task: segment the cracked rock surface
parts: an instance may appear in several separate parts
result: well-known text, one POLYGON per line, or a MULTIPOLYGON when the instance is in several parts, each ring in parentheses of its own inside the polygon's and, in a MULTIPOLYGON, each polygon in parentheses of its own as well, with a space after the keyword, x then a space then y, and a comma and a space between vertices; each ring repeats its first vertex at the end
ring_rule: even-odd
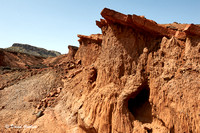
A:
POLYGON ((31 69, 27 72, 24 70, 20 72, 16 70, 14 71, 2 70, 1 78, 4 79, 0 86, 3 86, 0 92, 0 110, 1 126, 0 131, 5 132, 38 132, 83 133, 159 133, 200 132, 200 109, 199 105, 200 101, 200 41, 199 26, 195 25, 183 25, 179 24, 161 25, 156 23, 141 16, 131 15, 125 15, 109 9, 104 9, 100 14, 105 18, 96 22, 97 26, 101 28, 103 34, 92 34, 91 36, 79 35, 80 48, 69 46, 69 53, 56 57, 44 59, 42 63, 49 67, 35 70, 31 69), (38 128, 5 128, 5 124, 22 125, 34 125, 38 128), (6 74, 12 76, 22 72, 25 78, 15 78, 11 81, 5 80, 6 74), (30 76, 23 73, 35 73, 30 76), (43 113, 38 118, 36 115, 41 112, 43 113))

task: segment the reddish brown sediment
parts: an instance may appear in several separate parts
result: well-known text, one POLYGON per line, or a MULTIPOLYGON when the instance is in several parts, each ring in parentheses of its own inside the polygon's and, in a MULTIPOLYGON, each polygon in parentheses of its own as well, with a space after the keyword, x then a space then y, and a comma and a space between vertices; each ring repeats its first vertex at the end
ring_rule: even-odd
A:
MULTIPOLYGON (((127 15, 105 8, 100 14, 105 18, 95 22, 101 28, 102 34, 93 34, 89 36, 83 35, 78 35, 80 47, 70 46, 68 54, 58 56, 58 57, 43 59, 42 64, 48 66, 45 68, 31 68, 23 70, 10 70, 13 64, 8 67, 1 68, 0 83, 0 132, 36 132, 85 133, 149 133, 147 132, 159 133, 200 132, 200 105, 200 74, 200 41, 199 26, 175 23, 169 24, 159 24, 142 16, 132 15, 127 15), (5 124, 22 125, 34 125, 38 127, 34 129, 23 129, 5 128, 5 124)), ((16 58, 21 58, 20 54, 15 57, 11 56, 5 60, 0 52, 0 65, 4 64, 9 65, 9 58, 13 58, 16 63, 23 63, 24 59, 17 62, 16 58)), ((28 61, 32 58, 25 58, 28 61)))

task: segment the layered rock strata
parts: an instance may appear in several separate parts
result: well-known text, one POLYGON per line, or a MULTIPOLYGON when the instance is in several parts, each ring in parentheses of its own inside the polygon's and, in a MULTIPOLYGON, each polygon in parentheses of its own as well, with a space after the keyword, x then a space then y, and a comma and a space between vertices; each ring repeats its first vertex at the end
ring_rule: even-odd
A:
POLYGON ((89 65, 90 65, 95 62, 100 53, 101 50, 102 36, 101 34, 93 34, 89 36, 82 35, 78 35, 78 36, 80 39, 78 40, 80 44, 80 46, 75 56, 75 59, 80 60, 81 60, 82 65, 86 66, 89 65))
POLYGON ((83 102, 83 104, 79 110, 77 118, 80 127, 86 132, 171 132, 198 132, 199 116, 197 110, 199 110, 198 103, 200 81, 199 72, 199 49, 200 45, 199 40, 198 26, 190 25, 186 27, 184 31, 169 29, 155 23, 155 22, 136 15, 125 15, 105 8, 101 13, 105 20, 97 21, 97 25, 102 29, 102 47, 101 52, 96 61, 94 66, 97 71, 97 77, 95 81, 95 87, 89 92, 84 94, 88 97, 83 102), (187 75, 183 74, 182 68, 187 75), (190 89, 193 92, 187 93, 190 89), (190 52, 196 53, 194 55, 190 52), (198 95, 190 97, 195 94, 198 95))
POLYGON ((187 25, 184 29, 174 28, 170 28, 147 19, 141 16, 131 15, 125 15, 106 8, 100 14, 105 18, 96 22, 97 26, 101 28, 102 34, 91 35, 91 36, 78 35, 80 46, 77 51, 72 51, 73 54, 67 54, 65 58, 57 57, 54 63, 57 69, 65 70, 63 81, 64 85, 58 97, 59 100, 55 106, 51 108, 46 108, 43 115, 31 124, 40 127, 35 129, 25 129, 21 132, 49 132, 100 133, 152 133, 200 132, 200 109, 199 105, 200 99, 200 78, 199 74, 200 70, 200 47, 199 26, 195 25, 187 25), (59 65, 55 63, 58 58, 59 65))

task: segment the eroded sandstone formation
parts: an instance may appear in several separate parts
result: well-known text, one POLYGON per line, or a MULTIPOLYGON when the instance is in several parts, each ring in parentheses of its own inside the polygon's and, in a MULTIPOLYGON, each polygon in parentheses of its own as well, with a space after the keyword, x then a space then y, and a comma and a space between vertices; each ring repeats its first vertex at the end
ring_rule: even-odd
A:
POLYGON ((198 37, 198 26, 190 25, 186 27, 184 31, 180 30, 174 30, 155 23, 155 22, 136 15, 125 15, 105 8, 101 13, 105 20, 97 21, 97 25, 102 29, 102 37, 101 52, 94 64, 97 75, 95 82, 90 85, 87 89, 81 88, 85 91, 90 90, 89 92, 85 92, 81 99, 86 96, 83 103, 77 111, 77 123, 83 132, 198 132, 199 114, 195 111, 199 110, 198 104, 199 90, 199 49, 200 45, 198 37), (189 71, 185 70, 189 64, 191 65, 189 71), (196 93, 196 96, 191 97, 192 93, 196 93), (194 90, 190 93, 186 93, 190 90, 194 90), (186 51, 193 51, 190 54, 186 51), (183 68, 184 70, 185 76, 182 72, 183 68))
POLYGON ((75 56, 75 57, 77 60, 81 60, 82 65, 86 66, 89 65, 90 65, 95 62, 101 51, 102 35, 100 34, 93 34, 89 36, 82 35, 78 35, 78 36, 80 39, 78 40, 80 44, 80 46, 75 56))
MULTIPOLYGON (((101 28, 103 34, 94 34, 90 36, 78 35, 80 44, 78 49, 69 46, 69 54, 43 61, 47 63, 52 61, 52 65, 58 73, 63 75, 62 81, 64 85, 58 95, 56 105, 52 107, 46 107, 43 111, 43 115, 34 120, 31 124, 39 126, 35 129, 24 129, 19 131, 26 132, 47 132, 90 133, 161 133, 200 132, 200 109, 199 105, 200 101, 200 78, 199 74, 200 70, 200 39, 199 26, 191 24, 186 26, 179 24, 180 27, 169 26, 158 24, 141 16, 131 15, 125 15, 106 8, 100 14, 105 18, 96 22, 97 26, 101 28)), ((29 122, 33 119, 28 117, 29 122)), ((12 121, 20 123, 19 117, 18 121, 12 121)))

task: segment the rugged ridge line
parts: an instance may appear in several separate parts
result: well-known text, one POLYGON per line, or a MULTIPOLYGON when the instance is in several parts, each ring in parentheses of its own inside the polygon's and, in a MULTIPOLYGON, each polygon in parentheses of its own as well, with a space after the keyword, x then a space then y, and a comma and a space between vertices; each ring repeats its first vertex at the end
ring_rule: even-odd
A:
POLYGON ((97 26, 101 28, 101 27, 105 25, 111 21, 112 22, 117 23, 131 27, 134 29, 137 28, 154 34, 162 36, 170 37, 174 36, 179 39, 185 39, 186 37, 186 33, 189 34, 200 36, 200 27, 196 25, 192 24, 188 24, 185 28, 184 31, 178 30, 178 31, 170 29, 158 24, 154 21, 153 20, 149 20, 142 16, 132 15, 126 15, 115 11, 107 8, 104 8, 101 13, 102 17, 106 18, 105 19, 105 20, 96 21, 97 26))
POLYGON ((47 50, 43 48, 39 48, 34 46, 32 46, 28 44, 15 43, 11 46, 13 47, 6 48, 6 50, 17 52, 25 53, 28 54, 36 56, 49 57, 54 57, 60 55, 61 55, 61 53, 56 51, 51 50, 47 50))

